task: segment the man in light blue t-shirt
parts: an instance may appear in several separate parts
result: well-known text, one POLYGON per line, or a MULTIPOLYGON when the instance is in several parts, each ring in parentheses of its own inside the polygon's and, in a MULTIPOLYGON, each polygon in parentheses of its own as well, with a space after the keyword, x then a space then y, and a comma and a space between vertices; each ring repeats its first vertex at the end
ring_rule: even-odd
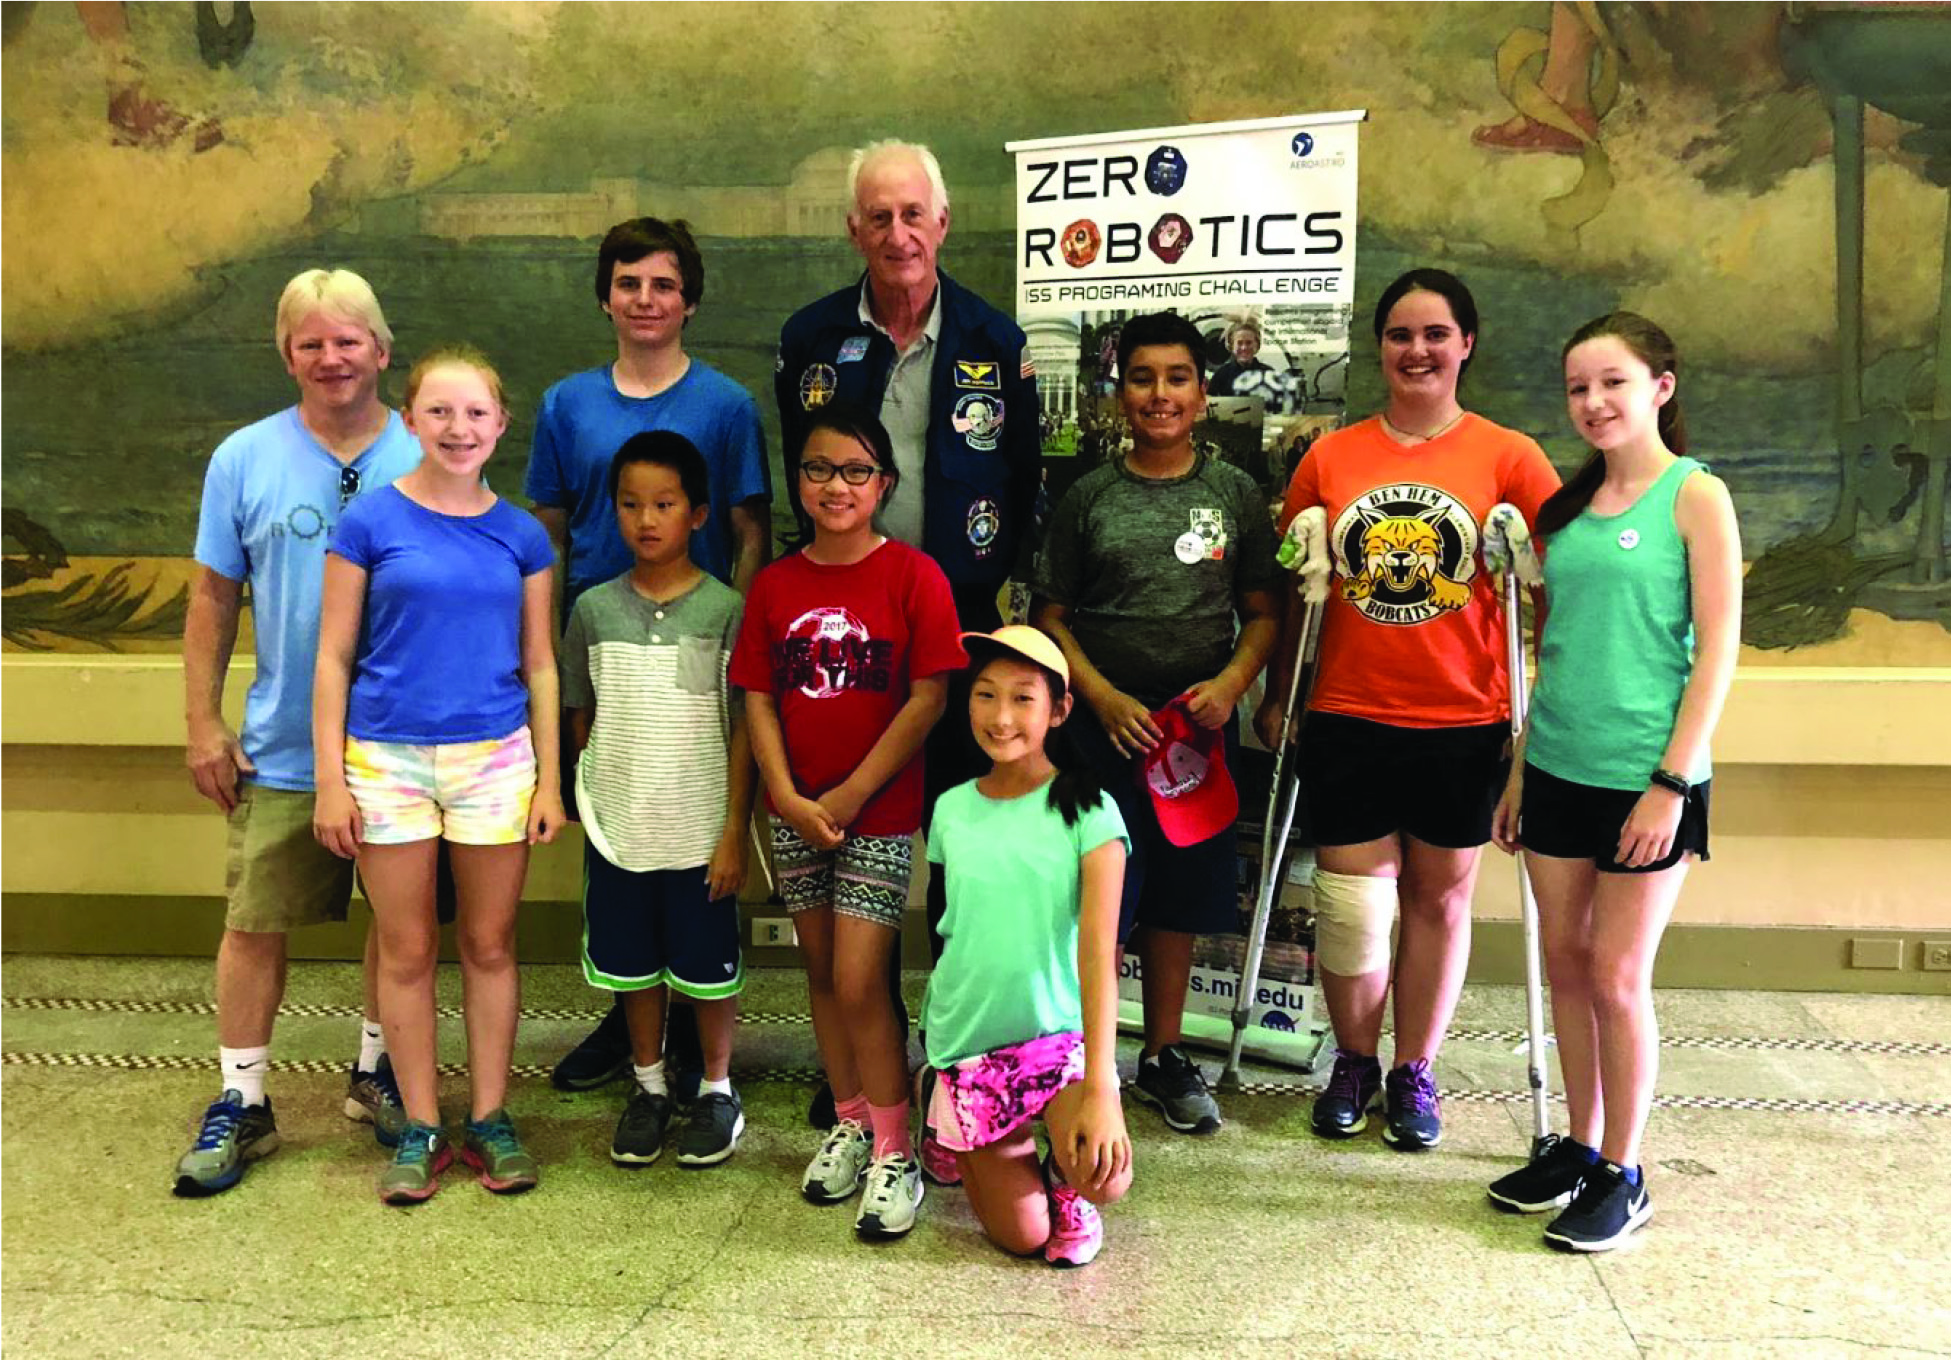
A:
MULTIPOLYGON (((264 1084, 273 1024, 284 990, 287 931, 300 926, 346 919, 353 867, 315 841, 311 824, 314 796, 311 706, 326 544, 340 512, 357 496, 387 485, 419 463, 419 445, 378 395, 379 376, 389 363, 392 335, 369 285, 355 273, 312 269, 290 280, 278 305, 275 335, 281 358, 299 388, 299 403, 235 432, 219 444, 206 473, 195 552, 199 567, 184 632, 188 763, 195 786, 228 816, 226 922, 217 958, 216 996, 222 1095, 206 1110, 196 1142, 178 1163, 173 1188, 181 1196, 213 1195, 238 1183, 250 1162, 274 1151, 280 1141, 264 1084), (247 697, 242 737, 226 724, 220 707, 247 584, 250 590, 256 672, 247 697)), ((403 1117, 377 1018, 374 939, 368 932, 365 1020, 345 1109, 351 1117, 371 1120, 382 1144, 396 1137, 403 1117)))
MULTIPOLYGON (((709 517, 691 536, 690 557, 699 567, 743 594, 771 556, 769 472, 757 403, 741 385, 684 351, 682 334, 704 295, 704 261, 686 223, 643 217, 616 224, 600 245, 594 293, 616 332, 615 362, 569 376, 547 390, 538 411, 525 491, 561 555, 565 587, 561 619, 568 620, 579 595, 632 569, 636 558, 619 534, 606 474, 619 448, 634 434, 668 430, 685 436, 704 457, 709 481, 709 517)), ((618 1078, 632 1065, 622 1008, 614 1007, 601 1025, 557 1066, 551 1078, 562 1089, 591 1089, 618 1078)), ((700 1064, 689 1008, 674 1008, 668 1040, 673 1068, 690 1077, 700 1064)), ((567 787, 575 756, 565 747, 562 771, 567 787)))

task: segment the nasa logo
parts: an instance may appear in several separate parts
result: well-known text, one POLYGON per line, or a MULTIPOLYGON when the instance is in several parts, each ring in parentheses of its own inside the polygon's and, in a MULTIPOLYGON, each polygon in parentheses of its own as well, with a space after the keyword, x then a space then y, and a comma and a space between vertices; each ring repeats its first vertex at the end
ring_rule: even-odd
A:
POLYGON ((1145 180, 1147 188, 1157 195, 1171 197, 1184 187, 1188 167, 1184 156, 1177 148, 1169 145, 1161 145, 1152 152, 1146 161, 1145 180))

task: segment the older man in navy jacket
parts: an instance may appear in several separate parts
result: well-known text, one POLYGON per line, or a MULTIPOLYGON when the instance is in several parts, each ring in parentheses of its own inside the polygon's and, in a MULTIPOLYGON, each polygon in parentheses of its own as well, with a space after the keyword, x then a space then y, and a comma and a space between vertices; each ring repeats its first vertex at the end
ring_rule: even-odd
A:
MULTIPOLYGON (((877 412, 891 438, 901 482, 877 520, 881 532, 926 551, 942 568, 952 587, 961 628, 988 631, 1002 623, 998 597, 1007 579, 1028 576, 1041 471, 1039 402, 1025 335, 1015 321, 939 271, 936 257, 950 227, 949 197, 935 156, 924 146, 883 140, 856 151, 848 170, 854 205, 846 220, 850 237, 865 262, 864 277, 796 312, 783 327, 775 374, 787 491, 803 536, 811 532, 797 493, 799 457, 809 414, 833 401, 877 412)), ((967 729, 965 692, 959 692, 926 746, 928 800, 987 768, 967 729)), ((811 1117, 822 1128, 832 1123, 830 1092, 823 1090, 811 1117)), ((931 950, 940 955, 939 902, 930 902, 931 950)), ((933 1158, 924 1146, 924 1168, 937 1178, 954 1160, 933 1158)))

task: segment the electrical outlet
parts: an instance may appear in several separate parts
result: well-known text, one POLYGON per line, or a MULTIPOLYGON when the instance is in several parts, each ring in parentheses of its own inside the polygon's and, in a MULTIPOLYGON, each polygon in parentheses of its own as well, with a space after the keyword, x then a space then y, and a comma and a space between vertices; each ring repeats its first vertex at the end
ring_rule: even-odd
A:
POLYGON ((1901 970, 1903 966, 1903 940, 1897 937, 1861 937, 1850 940, 1850 967, 1854 969, 1880 969, 1901 970))
POLYGON ((1951 971, 1951 940, 1925 940, 1923 947, 1923 968, 1927 971, 1951 971))
POLYGON ((796 933, 790 918, 755 918, 752 922, 752 944, 757 947, 782 947, 796 945, 796 933))

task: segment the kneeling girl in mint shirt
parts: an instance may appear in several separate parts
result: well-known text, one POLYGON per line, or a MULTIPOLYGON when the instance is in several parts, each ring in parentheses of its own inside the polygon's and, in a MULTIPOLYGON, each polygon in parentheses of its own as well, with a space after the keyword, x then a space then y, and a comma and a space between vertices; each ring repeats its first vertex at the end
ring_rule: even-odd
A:
POLYGON ((1122 1112, 1115 1061, 1117 931, 1128 839, 1121 813, 1076 757, 1055 764, 1046 742, 1059 739, 1072 706, 1067 661, 1053 639, 1033 627, 1015 626, 961 635, 975 669, 968 717, 992 771, 942 795, 931 828, 927 853, 947 907, 940 923, 946 946, 931 978, 923 1011, 929 1067, 923 1072, 925 1114, 940 1145, 955 1153, 969 1199, 991 1240, 1014 1254, 1042 1253, 1055 1266, 1082 1266, 1095 1258, 1103 1239, 1097 1206, 1117 1201, 1131 1185, 1132 1151, 1122 1112), (1048 1130, 1049 1152, 1040 1162, 1032 1130, 1039 1114, 1048 1130))
POLYGON ((324 846, 357 862, 379 929, 379 1005, 408 1120, 378 1189, 388 1203, 413 1203, 431 1196, 454 1153, 442 1128, 436 1086, 434 972, 438 945, 434 893, 437 842, 449 842, 458 893, 457 937, 464 979, 472 1103, 461 1154, 491 1192, 533 1187, 538 1174, 503 1106, 520 1000, 513 936, 531 844, 552 839, 564 821, 557 764, 558 690, 550 620, 553 549, 538 521, 495 495, 480 474, 507 422, 498 375, 478 352, 459 347, 429 353, 407 378, 405 422, 421 443, 422 462, 394 485, 353 501, 338 521, 328 550, 314 691, 313 731, 318 790, 313 830, 324 846))

